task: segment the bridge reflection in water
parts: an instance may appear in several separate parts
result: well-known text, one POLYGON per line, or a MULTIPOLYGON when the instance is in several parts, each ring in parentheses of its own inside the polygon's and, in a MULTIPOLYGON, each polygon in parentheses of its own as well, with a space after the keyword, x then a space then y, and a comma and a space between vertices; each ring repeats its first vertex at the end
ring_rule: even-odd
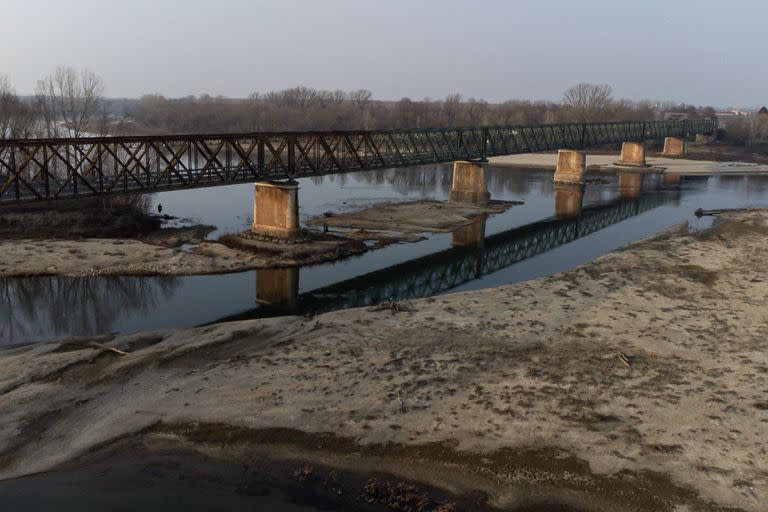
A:
POLYGON ((619 186, 619 198, 611 203, 582 209, 584 186, 563 185, 555 187, 555 217, 489 236, 485 237, 486 216, 479 217, 473 222, 454 231, 452 235, 452 248, 333 284, 329 286, 299 294, 298 269, 292 273, 286 269, 256 271, 257 302, 263 306, 225 319, 229 320, 290 313, 312 313, 377 304, 392 298, 399 300, 423 297, 443 293, 468 282, 573 241, 679 198, 679 193, 655 193, 641 195, 642 188, 659 184, 658 176, 644 177, 627 179, 623 188, 619 186))

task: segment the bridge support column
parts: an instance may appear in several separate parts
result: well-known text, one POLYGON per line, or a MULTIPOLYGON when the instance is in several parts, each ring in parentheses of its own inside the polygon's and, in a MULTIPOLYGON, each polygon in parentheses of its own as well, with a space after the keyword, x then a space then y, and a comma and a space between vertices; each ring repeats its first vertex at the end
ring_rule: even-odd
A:
POLYGON ((586 169, 586 155, 583 151, 569 150, 559 150, 557 165, 554 177, 554 181, 560 183, 583 183, 583 179, 586 169))
POLYGON ((565 218, 577 216, 581 215, 583 200, 584 186, 580 184, 556 183, 554 188, 555 208, 555 215, 559 218, 565 218))
POLYGON ((299 231, 299 221, 298 186, 297 182, 257 182, 255 186, 253 224, 252 229, 253 234, 289 239, 295 237, 299 231))
POLYGON ((662 186, 679 186, 682 181, 682 176, 679 174, 669 173, 663 173, 661 177, 661 182, 662 186))
POLYGON ((256 297, 257 303, 282 312, 295 312, 298 306, 299 274, 299 267, 287 267, 285 268, 261 269, 256 270, 256 297))
POLYGON ((646 158, 646 148, 644 142, 624 142, 622 145, 621 156, 619 161, 614 165, 633 167, 647 167, 646 158))
POLYGON ((452 246, 456 247, 463 246, 471 246, 482 247, 484 242, 485 236, 486 221, 488 216, 487 214, 481 214, 471 219, 471 222, 452 231, 452 246))
POLYGON ((675 137, 666 137, 664 143, 663 154, 671 156, 681 156, 686 154, 686 142, 683 138, 675 137))
POLYGON ((636 198, 640 196, 644 179, 644 174, 637 172, 634 173, 630 172, 619 172, 619 194, 621 199, 627 199, 636 198))
POLYGON ((483 165, 479 163, 466 161, 455 161, 454 165, 450 198, 451 202, 476 203, 482 203, 490 200, 490 194, 488 190, 485 175, 485 169, 483 165))

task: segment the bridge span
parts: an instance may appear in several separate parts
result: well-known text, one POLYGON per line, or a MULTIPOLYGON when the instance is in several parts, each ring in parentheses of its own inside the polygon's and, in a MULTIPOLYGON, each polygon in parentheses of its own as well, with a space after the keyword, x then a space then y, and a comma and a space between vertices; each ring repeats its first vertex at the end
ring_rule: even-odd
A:
POLYGON ((579 169, 580 150, 603 144, 628 143, 626 155, 636 162, 644 158, 643 141, 666 137, 670 151, 684 152, 684 138, 714 133, 718 124, 712 119, 674 121, 584 123, 519 126, 495 126, 376 131, 302 132, 148 136, 94 137, 71 139, 48 139, 0 140, 0 204, 129 193, 147 193, 168 190, 295 178, 354 171, 456 161, 484 161, 487 157, 553 150, 576 150, 575 154, 565 155, 560 173, 565 182, 574 179, 568 172, 579 169))

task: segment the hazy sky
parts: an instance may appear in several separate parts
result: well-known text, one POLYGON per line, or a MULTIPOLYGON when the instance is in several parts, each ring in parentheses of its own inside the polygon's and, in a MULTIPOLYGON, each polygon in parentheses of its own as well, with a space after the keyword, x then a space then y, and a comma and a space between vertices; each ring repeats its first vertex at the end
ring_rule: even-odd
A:
POLYGON ((441 97, 454 92, 495 101, 510 98, 559 99, 567 86, 582 81, 612 84, 616 97, 666 99, 719 106, 768 104, 768 0, 647 0, 642 2, 618 0, 465 0, 277 0, 271 1, 235 0, 0 0, 0 73, 6 74, 20 95, 33 92, 36 81, 61 64, 92 69, 103 77, 108 97, 136 97, 149 92, 175 96, 204 93, 243 97, 250 93, 303 85, 327 89, 370 88, 378 99, 441 97))

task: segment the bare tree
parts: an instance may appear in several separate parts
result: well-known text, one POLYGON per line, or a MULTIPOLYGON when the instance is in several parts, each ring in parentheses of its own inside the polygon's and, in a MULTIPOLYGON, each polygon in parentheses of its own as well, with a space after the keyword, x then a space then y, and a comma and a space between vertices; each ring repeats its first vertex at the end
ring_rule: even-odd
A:
POLYGON ((458 120, 461 108, 462 97, 461 94, 456 93, 447 96, 443 102, 442 109, 448 126, 454 126, 458 120))
POLYGON ((359 111, 361 128, 368 129, 370 122, 366 115, 366 109, 372 98, 372 91, 365 89, 359 89, 351 92, 349 95, 351 101, 354 107, 359 111))
POLYGON ((22 102, 15 93, 8 80, 4 75, 0 75, 0 139, 7 138, 26 138, 31 137, 34 131, 35 123, 35 116, 33 111, 30 106, 22 102))
POLYGON ((365 89, 359 89, 349 93, 350 99, 355 107, 361 110, 363 110, 372 99, 372 91, 365 89))
POLYGON ((336 89, 338 90, 331 91, 329 95, 331 99, 331 103, 336 104, 341 104, 344 100, 346 95, 344 91, 340 90, 336 89))
POLYGON ((38 82, 36 90, 36 104, 42 117, 46 136, 52 137, 80 137, 89 134, 102 134, 106 132, 105 119, 102 102, 102 96, 104 88, 102 79, 92 71, 83 70, 78 73, 74 68, 61 66, 52 74, 38 82))
POLYGON ((563 104, 571 111, 572 119, 578 122, 601 121, 605 119, 607 111, 612 101, 611 97, 612 89, 609 85, 601 84, 579 83, 566 90, 563 97, 563 104))

